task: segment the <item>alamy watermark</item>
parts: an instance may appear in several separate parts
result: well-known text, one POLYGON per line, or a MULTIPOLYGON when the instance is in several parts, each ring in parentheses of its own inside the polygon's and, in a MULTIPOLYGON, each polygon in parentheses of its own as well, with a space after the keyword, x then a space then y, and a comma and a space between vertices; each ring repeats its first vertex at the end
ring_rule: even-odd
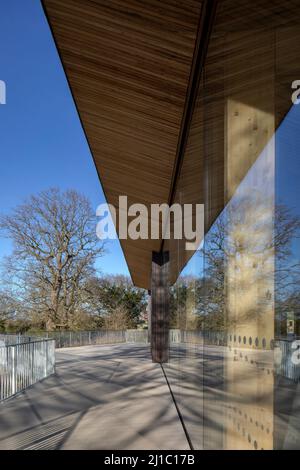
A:
POLYGON ((293 340, 291 347, 293 351, 291 359, 293 364, 296 365, 300 365, 300 340, 295 340, 294 342, 293 340))
POLYGON ((0 105, 5 105, 6 103, 6 83, 2 80, 0 80, 0 105))
POLYGON ((291 88, 296 91, 294 91, 291 96, 291 101, 292 99, 293 104, 298 105, 300 102, 300 80, 294 80, 291 85, 291 88))
POLYGON ((140 203, 136 203, 129 206, 127 196, 119 196, 118 212, 112 204, 102 204, 97 207, 96 215, 101 218, 97 225, 97 236, 101 239, 129 239, 135 240, 142 239, 147 240, 164 239, 185 240, 185 246, 186 250, 194 251, 198 250, 204 235, 204 204, 181 204, 175 203, 170 206, 166 203, 162 204, 151 204, 149 208, 145 205, 140 203), (117 237, 116 226, 118 230, 118 235, 117 237))
POLYGON ((290 343, 290 346, 287 351, 284 347, 283 349, 278 345, 276 346, 274 350, 274 361, 277 366, 280 366, 282 363, 291 361, 292 365, 296 366, 300 366, 300 340, 295 340, 290 343))

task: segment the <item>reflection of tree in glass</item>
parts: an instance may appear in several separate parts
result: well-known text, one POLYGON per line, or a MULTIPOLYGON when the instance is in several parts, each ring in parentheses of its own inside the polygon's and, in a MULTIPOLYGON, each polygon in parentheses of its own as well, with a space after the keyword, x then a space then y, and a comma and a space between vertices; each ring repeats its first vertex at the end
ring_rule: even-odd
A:
POLYGON ((171 287, 170 294, 170 328, 178 328, 188 330, 197 328, 198 324, 198 319, 195 315, 195 311, 196 293, 199 281, 196 277, 190 275, 188 276, 181 276, 173 287, 171 287))
POLYGON ((239 322, 247 322, 265 314, 270 305, 274 305, 274 286, 276 289, 277 311, 280 318, 284 317, 284 311, 292 310, 299 313, 299 295, 300 265, 298 260, 293 262, 292 243, 295 238, 299 237, 300 227, 300 218, 294 215, 284 205, 278 205, 275 210, 271 199, 264 199, 254 191, 251 197, 238 198, 235 202, 231 201, 212 227, 206 237, 203 252, 205 262, 204 277, 196 281, 196 311, 198 319, 198 326, 210 330, 223 330, 234 325, 236 316, 232 309, 237 309, 239 322))

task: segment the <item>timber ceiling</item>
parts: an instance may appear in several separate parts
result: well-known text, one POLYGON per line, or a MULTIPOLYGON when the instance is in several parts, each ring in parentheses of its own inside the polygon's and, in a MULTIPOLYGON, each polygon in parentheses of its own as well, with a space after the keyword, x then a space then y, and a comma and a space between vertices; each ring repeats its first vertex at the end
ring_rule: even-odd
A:
MULTIPOLYGON (((118 207, 118 195, 128 195, 128 203, 168 203, 177 146, 189 80, 202 1, 196 0, 105 0, 44 0, 44 6, 93 156, 107 201, 118 207)), ((133 281, 138 286, 149 288, 152 252, 160 250, 161 240, 121 240, 122 246, 133 281)))
MULTIPOLYGON (((219 0, 198 96, 194 103, 183 160, 172 201, 170 197, 177 159, 177 154, 188 97, 194 61, 196 40, 204 1, 194 0, 44 0, 43 3, 107 200, 118 208, 118 195, 128 195, 128 203, 166 203, 171 202, 206 203, 205 229, 209 229, 253 164, 290 108, 290 81, 300 78, 298 43, 300 37, 298 16, 300 0, 219 0)), ((170 250, 172 283, 193 253, 184 251, 183 240, 162 244, 161 240, 120 240, 133 281, 139 287, 150 288, 152 251, 170 250)))

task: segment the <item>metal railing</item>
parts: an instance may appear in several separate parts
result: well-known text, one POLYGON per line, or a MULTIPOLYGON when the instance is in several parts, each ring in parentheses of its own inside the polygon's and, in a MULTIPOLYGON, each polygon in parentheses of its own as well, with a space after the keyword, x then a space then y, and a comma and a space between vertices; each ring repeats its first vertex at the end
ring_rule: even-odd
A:
POLYGON ((298 337, 294 339, 285 339, 275 340, 274 345, 274 356, 275 370, 277 375, 280 375, 296 382, 300 382, 300 365, 299 361, 300 357, 300 349, 298 345, 300 342, 298 337), (297 344, 295 345, 296 340, 297 344))
POLYGON ((199 344, 203 345, 204 344, 208 345, 227 346, 227 334, 224 332, 207 331, 191 330, 180 330, 181 338, 180 342, 194 344, 199 344))
POLYGON ((61 348, 83 346, 94 345, 128 343, 141 343, 145 344, 149 343, 148 330, 129 329, 125 330, 102 330, 80 331, 63 331, 63 330, 45 333, 43 337, 55 339, 56 348, 61 348))
POLYGON ((125 338, 127 343, 137 343, 148 344, 149 342, 149 335, 148 330, 144 330, 130 329, 125 331, 125 338))
POLYGON ((124 330, 115 331, 111 330, 102 330, 80 331, 67 331, 59 330, 61 331, 50 332, 43 335, 47 338, 55 339, 55 348, 61 348, 93 345, 108 344, 113 344, 122 343, 126 342, 125 334, 124 330))
POLYGON ((50 339, 35 339, 23 336, 15 335, 15 344, 13 344, 13 335, 0 335, 0 402, 11 397, 24 390, 35 383, 49 376, 55 372, 55 342, 50 339))
POLYGON ((300 353, 299 338, 277 338, 271 341, 269 346, 264 338, 246 338, 246 341, 238 336, 224 332, 189 330, 170 330, 170 343, 174 344, 179 342, 188 345, 197 345, 202 346, 206 345, 223 346, 230 346, 238 350, 243 345, 254 350, 258 351, 274 350, 273 356, 274 372, 276 375, 284 377, 296 382, 300 382, 300 353), (296 339, 298 344, 295 346, 296 339), (259 346, 256 346, 256 341, 259 346))
POLYGON ((20 334, 0 334, 0 346, 3 345, 12 345, 16 344, 25 343, 37 340, 39 338, 32 336, 27 336, 20 334))

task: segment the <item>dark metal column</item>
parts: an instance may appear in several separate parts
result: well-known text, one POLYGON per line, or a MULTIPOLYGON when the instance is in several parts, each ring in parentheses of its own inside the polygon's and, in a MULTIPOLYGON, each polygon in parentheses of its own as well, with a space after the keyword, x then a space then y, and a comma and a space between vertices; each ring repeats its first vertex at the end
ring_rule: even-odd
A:
POLYGON ((152 361, 160 363, 167 362, 169 355, 169 252, 166 251, 162 252, 152 252, 152 267, 151 290, 151 347, 152 361))

